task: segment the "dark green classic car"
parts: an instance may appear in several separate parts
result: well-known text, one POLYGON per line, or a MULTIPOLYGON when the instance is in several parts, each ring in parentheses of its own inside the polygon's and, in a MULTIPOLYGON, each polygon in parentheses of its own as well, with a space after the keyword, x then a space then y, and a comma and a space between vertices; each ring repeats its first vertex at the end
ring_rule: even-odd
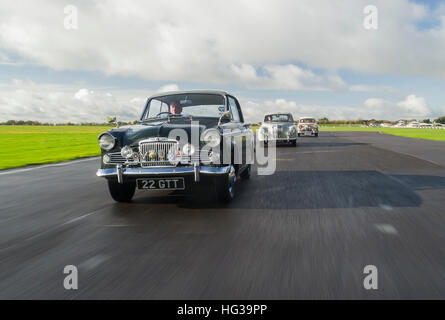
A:
POLYGON ((201 190, 212 190, 220 202, 228 202, 234 198, 237 178, 249 178, 253 156, 249 155, 252 150, 252 131, 245 125, 240 105, 235 97, 223 91, 204 90, 178 91, 153 95, 148 99, 143 112, 137 124, 113 129, 99 135, 99 144, 102 150, 101 167, 97 172, 97 176, 106 178, 112 198, 119 202, 129 202, 133 198, 136 188, 143 190, 166 190, 183 193, 195 194, 201 190))

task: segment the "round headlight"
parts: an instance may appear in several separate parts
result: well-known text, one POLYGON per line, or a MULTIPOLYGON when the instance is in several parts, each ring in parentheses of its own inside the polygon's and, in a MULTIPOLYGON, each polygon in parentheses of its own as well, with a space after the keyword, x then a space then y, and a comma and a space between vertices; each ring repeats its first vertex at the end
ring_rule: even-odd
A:
POLYGON ((132 148, 128 146, 124 146, 121 150, 121 156, 126 159, 134 157, 133 156, 133 152, 132 148))
POLYGON ((185 144, 182 149, 183 154, 186 156, 190 156, 194 154, 195 152, 195 147, 193 145, 189 144, 185 144))
POLYGON ((203 132, 201 140, 207 145, 210 147, 215 147, 219 145, 221 140, 221 136, 217 129, 209 129, 203 132))
POLYGON ((108 151, 112 149, 115 145, 115 138, 109 134, 104 134, 99 137, 99 145, 101 149, 108 151))

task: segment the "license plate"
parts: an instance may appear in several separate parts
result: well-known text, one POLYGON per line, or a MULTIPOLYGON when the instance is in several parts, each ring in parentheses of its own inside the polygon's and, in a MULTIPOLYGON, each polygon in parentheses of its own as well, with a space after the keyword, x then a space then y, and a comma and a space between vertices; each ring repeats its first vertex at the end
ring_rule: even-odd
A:
POLYGON ((138 189, 147 190, 185 190, 185 185, 184 178, 179 177, 175 178, 159 178, 141 179, 137 179, 137 185, 138 189))
POLYGON ((313 134, 309 131, 306 131, 305 134, 306 136, 310 136, 313 134))

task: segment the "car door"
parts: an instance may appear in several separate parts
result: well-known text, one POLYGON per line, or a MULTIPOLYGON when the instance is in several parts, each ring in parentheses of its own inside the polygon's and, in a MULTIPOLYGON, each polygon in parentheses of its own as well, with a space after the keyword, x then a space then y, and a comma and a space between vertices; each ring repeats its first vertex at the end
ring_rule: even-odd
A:
POLYGON ((247 142, 246 135, 248 130, 244 124, 244 120, 240 105, 236 98, 232 96, 228 95, 227 98, 228 108, 232 114, 232 121, 230 122, 231 126, 232 134, 233 138, 234 148, 240 148, 237 150, 241 150, 242 156, 240 160, 241 164, 246 164, 246 151, 247 153, 246 144, 246 140, 247 142))

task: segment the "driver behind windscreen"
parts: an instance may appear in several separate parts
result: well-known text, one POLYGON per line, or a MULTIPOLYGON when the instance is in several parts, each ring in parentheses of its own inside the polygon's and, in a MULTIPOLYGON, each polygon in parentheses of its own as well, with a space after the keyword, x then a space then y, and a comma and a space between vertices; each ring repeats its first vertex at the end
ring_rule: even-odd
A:
POLYGON ((170 105, 170 113, 173 114, 181 114, 182 112, 182 107, 179 102, 175 101, 173 101, 170 105))

